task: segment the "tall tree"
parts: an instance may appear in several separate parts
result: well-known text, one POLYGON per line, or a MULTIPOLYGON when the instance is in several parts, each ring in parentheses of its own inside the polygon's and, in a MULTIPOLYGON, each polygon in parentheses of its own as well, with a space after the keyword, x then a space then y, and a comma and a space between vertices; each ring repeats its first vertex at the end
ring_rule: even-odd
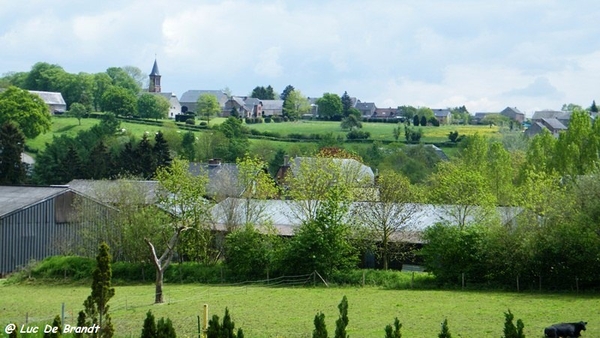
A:
POLYGON ((353 213, 361 223, 368 227, 374 240, 380 244, 377 252, 383 262, 383 269, 388 269, 390 259, 394 257, 394 254, 400 254, 393 251, 391 247, 392 240, 403 243, 411 230, 409 222, 415 214, 421 210, 419 204, 422 200, 418 190, 412 186, 409 180, 402 175, 388 170, 381 173, 377 179, 375 196, 367 196, 367 202, 359 203, 353 213))
POLYGON ((282 92, 279 98, 285 102, 286 101, 288 96, 291 92, 295 90, 295 88, 291 85, 287 85, 282 92))
POLYGON ((112 270, 111 265, 112 257, 110 253, 110 249, 105 242, 100 244, 98 254, 96 258, 96 266, 92 274, 93 281, 91 286, 92 290, 91 294, 84 302, 86 320, 87 326, 97 325, 100 327, 97 333, 92 334, 93 337, 111 338, 114 334, 114 328, 111 321, 111 317, 109 313, 109 307, 108 303, 115 293, 115 289, 112 286, 112 270))
POLYGON ((336 321, 336 325, 335 338, 347 338, 349 337, 346 332, 346 328, 349 322, 348 313, 348 301, 346 296, 344 295, 338 307, 339 311, 339 317, 336 321))
POLYGON ((172 159, 170 151, 169 145, 162 132, 163 131, 158 131, 155 135, 154 145, 152 150, 155 158, 157 167, 162 167, 160 166, 166 167, 170 166, 172 159))
POLYGON ((203 94, 198 97, 197 103, 197 110, 196 114, 199 116, 203 116, 207 118, 209 125, 211 116, 215 116, 222 110, 217 99, 215 95, 209 94, 203 94))
POLYGON ((319 116, 331 120, 340 120, 342 116, 342 110, 343 108, 341 98, 336 94, 328 93, 324 93, 322 97, 317 100, 319 116))
POLYGON ((107 110, 103 106, 104 103, 103 98, 104 94, 109 88, 113 86, 111 77, 105 73, 98 73, 94 74, 93 95, 93 107, 95 111, 102 111, 107 110))
MULTIPOLYGON (((155 294, 155 304, 164 302, 163 286, 164 274, 171 262, 182 233, 189 230, 206 235, 204 243, 194 242, 195 250, 202 250, 210 245, 211 241, 208 219, 210 204, 204 197, 208 180, 207 175, 192 176, 188 171, 189 163, 185 161, 174 160, 170 168, 161 167, 157 170, 156 178, 159 182, 158 202, 163 208, 178 213, 169 226, 170 231, 169 240, 163 244, 164 248, 162 255, 158 256, 155 245, 148 237, 145 240, 151 252, 152 261, 156 271, 155 294)), ((179 253, 186 254, 185 248, 180 248, 179 253)))
POLYGON ((196 149, 195 145, 196 141, 196 136, 193 132, 189 131, 185 133, 184 132, 181 143, 182 155, 181 153, 182 158, 190 162, 195 161, 196 157, 196 149))
POLYGON ((23 134, 18 128, 16 124, 9 121, 5 121, 0 128, 0 184, 20 184, 24 183, 26 176, 25 166, 22 161, 21 157, 24 150, 25 138, 23 134))
POLYGON ((54 92, 58 91, 59 93, 67 74, 61 66, 53 64, 49 64, 44 62, 37 62, 29 72, 25 80, 25 88, 29 90, 46 91, 54 92))
POLYGON ((255 87, 252 92, 250 96, 253 98, 256 98, 262 100, 274 100, 275 98, 275 93, 271 85, 266 86, 268 87, 259 86, 255 87))
POLYGON ((129 115, 137 116, 136 96, 126 89, 116 86, 112 86, 103 93, 102 99, 102 108, 106 111, 114 113, 117 116, 131 116, 129 115))
POLYGON ((308 99, 298 90, 293 90, 287 95, 284 105, 285 115, 289 118, 293 120, 297 119, 302 116, 302 114, 309 112, 311 108, 308 99))
POLYGON ((136 161, 138 164, 139 172, 135 174, 139 174, 145 179, 149 179, 153 177, 156 170, 157 166, 156 158, 154 153, 153 148, 148 137, 148 134, 144 134, 141 140, 137 146, 135 151, 136 157, 136 161))
POLYGON ((124 89, 128 91, 132 95, 136 95, 140 92, 141 88, 136 80, 137 79, 132 78, 128 72, 122 68, 118 67, 111 67, 106 70, 106 73, 110 76, 113 85, 124 89))
POLYGON ((351 98, 346 91, 345 91, 343 95, 341 96, 342 108, 342 113, 344 117, 347 117, 349 115, 350 109, 351 107, 352 109, 352 100, 351 98))
POLYGON ((144 93, 138 98, 137 103, 137 110, 140 117, 145 118, 163 119, 167 117, 169 112, 170 104, 168 100, 162 96, 148 93, 144 93))
POLYGON ((27 138, 34 138, 40 134, 49 131, 51 126, 51 117, 48 106, 44 102, 38 95, 29 93, 28 91, 15 87, 11 87, 0 93, 0 125, 8 121, 15 122, 27 138))
POLYGON ((598 111, 599 111, 595 101, 594 99, 593 102, 589 110, 590 110, 590 112, 594 113, 598 113, 598 111))

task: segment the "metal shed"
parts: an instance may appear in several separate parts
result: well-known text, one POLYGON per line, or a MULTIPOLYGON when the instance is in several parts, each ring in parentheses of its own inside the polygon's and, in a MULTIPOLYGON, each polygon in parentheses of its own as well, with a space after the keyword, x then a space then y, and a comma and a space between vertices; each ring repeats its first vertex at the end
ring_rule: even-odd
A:
POLYGON ((0 277, 26 266, 31 260, 41 260, 49 256, 60 254, 73 253, 82 248, 93 252, 97 245, 97 240, 82 239, 81 230, 85 227, 89 227, 98 215, 112 213, 111 208, 66 187, 0 186, 0 277), (73 204, 77 198, 81 198, 82 203, 77 207, 73 204))

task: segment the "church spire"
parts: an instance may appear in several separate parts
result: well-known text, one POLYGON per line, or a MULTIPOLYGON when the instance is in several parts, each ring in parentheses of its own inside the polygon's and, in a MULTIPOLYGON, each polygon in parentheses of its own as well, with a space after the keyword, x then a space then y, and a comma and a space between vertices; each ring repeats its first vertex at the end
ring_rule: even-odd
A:
POLYGON ((153 67, 151 72, 149 75, 149 92, 161 92, 161 88, 160 83, 161 75, 160 75, 156 59, 155 59, 153 67))

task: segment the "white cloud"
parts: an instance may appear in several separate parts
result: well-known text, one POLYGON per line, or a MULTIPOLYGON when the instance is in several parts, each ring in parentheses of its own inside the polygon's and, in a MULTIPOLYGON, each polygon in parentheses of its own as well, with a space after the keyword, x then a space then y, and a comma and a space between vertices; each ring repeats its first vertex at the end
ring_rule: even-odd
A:
POLYGON ((263 76, 272 78, 276 78, 282 75, 283 68, 279 62, 279 57, 281 51, 279 47, 271 47, 260 53, 258 61, 254 68, 254 72, 259 76, 263 76))

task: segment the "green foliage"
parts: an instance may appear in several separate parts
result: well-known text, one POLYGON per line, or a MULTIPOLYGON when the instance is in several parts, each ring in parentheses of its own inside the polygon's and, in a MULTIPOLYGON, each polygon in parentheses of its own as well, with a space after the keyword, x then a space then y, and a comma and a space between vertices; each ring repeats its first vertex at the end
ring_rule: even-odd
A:
POLYGON ((148 310, 143 326, 141 334, 141 338, 156 338, 157 334, 157 328, 155 320, 155 316, 152 314, 151 310, 148 310))
POLYGON ((427 118, 424 114, 422 117, 421 115, 420 124, 420 125, 424 127, 427 126, 427 118))
POLYGON ((228 309, 229 308, 225 308, 225 315, 222 324, 219 323, 219 318, 217 315, 213 315, 212 319, 209 321, 207 331, 207 338, 243 338, 244 334, 241 328, 238 329, 237 334, 234 331, 235 327, 235 323, 231 319, 228 309))
POLYGON ((401 332, 400 332, 402 325, 397 317, 396 317, 394 321, 394 327, 391 326, 393 325, 387 325, 385 328, 385 334, 386 332, 385 338, 401 338, 402 336, 401 332))
POLYGON ((78 102, 74 102, 70 107, 67 113, 70 116, 72 116, 78 119, 79 125, 81 125, 81 119, 89 114, 89 112, 86 106, 78 102))
POLYGON ((25 167, 20 156, 24 151, 25 137, 14 122, 6 121, 0 127, 0 184, 6 185, 21 184, 25 182, 26 178, 26 174, 25 167))
POLYGON ((449 330, 448 323, 447 319, 444 319, 444 321, 441 325, 441 330, 439 334, 438 333, 438 338, 451 338, 452 336, 449 330))
POLYGON ((349 337, 346 332, 346 328, 349 322, 348 313, 348 301, 346 296, 344 295, 338 307, 339 311, 339 317, 336 322, 335 338, 347 338, 349 337))
POLYGON ((346 138, 349 140, 362 140, 367 139, 370 137, 370 133, 368 132, 363 131, 354 129, 355 130, 352 130, 346 134, 346 138))
POLYGON ((448 134, 448 136, 449 140, 454 143, 458 142, 459 136, 459 135, 458 131, 453 131, 448 134))
MULTIPOLYGON (((418 143, 421 139, 423 135, 422 129, 419 129, 415 130, 406 126, 404 127, 405 137, 406 141, 412 143, 418 143)), ((414 125, 418 127, 418 123, 414 125)))
POLYGON ((52 332, 46 332, 46 330, 44 330, 44 338, 57 338, 62 336, 62 330, 63 330, 60 316, 56 315, 52 323, 53 328, 52 332), (56 329, 56 332, 53 331, 56 329))
POLYGON ((254 88, 250 96, 250 97, 259 99, 264 100, 274 100, 276 95, 275 94, 274 90, 270 84, 266 87, 262 86, 258 86, 254 88))
MULTIPOLYGON (((104 242, 100 244, 98 254, 96 258, 96 266, 92 274, 93 279, 91 288, 92 288, 91 294, 84 302, 86 322, 86 326, 97 325, 100 327, 97 337, 109 338, 114 335, 114 328, 111 321, 108 302, 115 295, 115 290, 111 286, 112 275, 111 264, 112 259, 108 245, 104 242)), ((96 333, 92 336, 96 337, 96 333)))
POLYGON ((167 319, 161 317, 158 321, 157 324, 157 331, 156 338, 176 338, 176 333, 172 322, 169 318, 165 318, 167 319))
POLYGON ((102 106, 105 111, 111 112, 118 116, 131 116, 129 115, 137 116, 136 104, 137 100, 136 96, 128 90, 124 88, 114 86, 107 89, 104 93, 102 97, 102 106))
POLYGON ((145 118, 160 119, 167 118, 170 106, 170 104, 168 100, 162 96, 148 93, 144 93, 138 98, 137 103, 137 110, 140 117, 145 118))
POLYGON ((220 105, 217 99, 217 97, 211 94, 201 94, 197 100, 197 108, 196 115, 205 117, 210 124, 210 118, 220 113, 221 109, 220 105))
POLYGON ((318 109, 318 113, 320 117, 325 119, 332 120, 340 120, 342 116, 342 110, 343 108, 341 98, 336 94, 328 93, 324 93, 322 97, 317 100, 318 109))
POLYGON ((312 338, 326 338, 329 336, 328 335, 325 322, 325 315, 321 312, 320 312, 315 315, 314 322, 314 327, 315 327, 313 331, 312 338))
POLYGON ((16 87, 12 86, 0 93, 0 126, 9 121, 16 123, 27 138, 34 138, 40 134, 49 131, 51 126, 51 116, 48 108, 42 99, 37 95, 16 87))
POLYGON ((243 280, 264 279, 269 272, 269 269, 275 259, 276 251, 279 246, 278 239, 275 235, 263 235, 251 224, 247 224, 227 234, 225 241, 225 253, 227 266, 237 280, 243 280))
POLYGON ((526 338, 523 332, 524 324, 520 318, 517 322, 517 326, 515 326, 513 322, 514 316, 509 309, 508 312, 504 313, 505 317, 505 321, 503 333, 505 334, 501 338, 526 338))
POLYGON ((292 120, 298 119, 300 117, 304 114, 309 112, 311 108, 310 104, 307 98, 298 90, 292 90, 287 96, 284 102, 284 108, 285 116, 292 120))

